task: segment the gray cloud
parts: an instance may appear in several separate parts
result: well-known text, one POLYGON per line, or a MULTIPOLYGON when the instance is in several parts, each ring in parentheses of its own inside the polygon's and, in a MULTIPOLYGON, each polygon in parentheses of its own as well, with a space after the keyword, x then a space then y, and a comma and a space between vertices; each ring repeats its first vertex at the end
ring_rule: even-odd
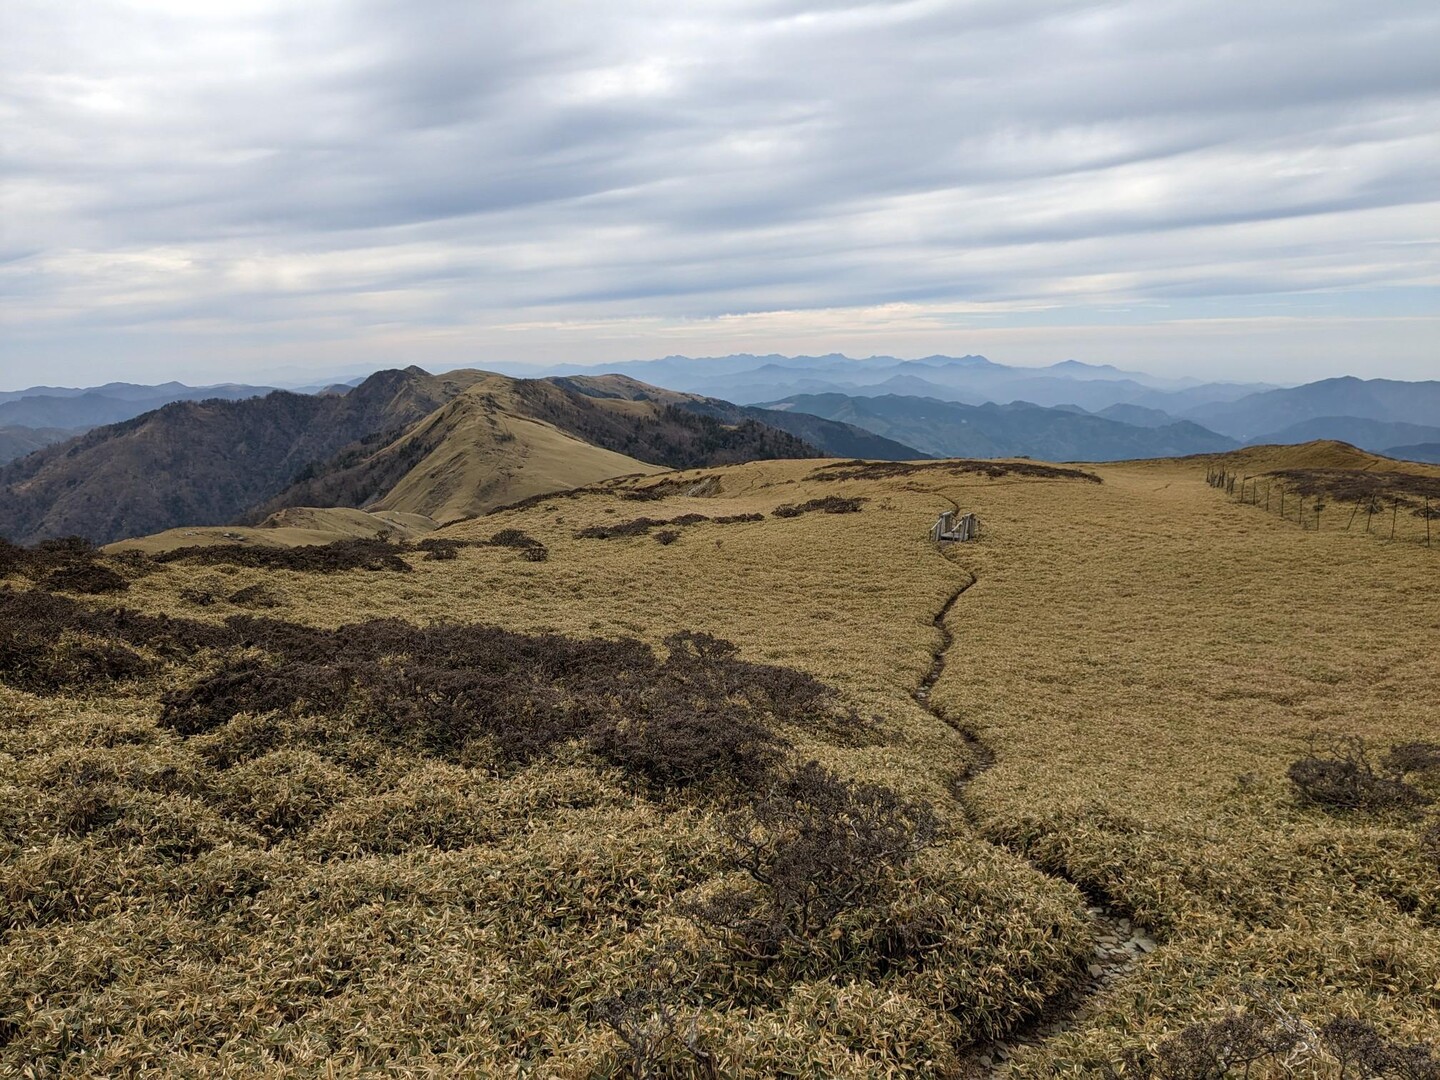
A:
POLYGON ((808 313, 816 350, 844 345, 841 310, 913 305, 916 328, 949 326, 954 351, 966 351, 965 318, 1058 307, 1085 324, 1098 307, 1160 310, 1180 299, 1239 305, 1258 295, 1305 312, 1320 289, 1338 317, 1382 318, 1386 290, 1434 292, 1434 247, 1404 242, 1436 239, 1440 148, 1440 14, 1430 2, 1131 0, 1127 2, 898 0, 884 3, 707 2, 660 8, 633 0, 582 6, 551 0, 385 0, 300 6, 269 0, 98 0, 81 12, 33 0, 12 0, 0 50, 0 289, 5 296, 3 366, 43 353, 80 368, 114 354, 107 333, 155 341, 174 369, 197 346, 239 336, 291 356, 317 337, 358 346, 471 349, 475 359, 545 357, 579 319, 638 354, 674 350, 686 325, 704 340, 715 320, 753 318, 759 335, 770 312, 808 313))

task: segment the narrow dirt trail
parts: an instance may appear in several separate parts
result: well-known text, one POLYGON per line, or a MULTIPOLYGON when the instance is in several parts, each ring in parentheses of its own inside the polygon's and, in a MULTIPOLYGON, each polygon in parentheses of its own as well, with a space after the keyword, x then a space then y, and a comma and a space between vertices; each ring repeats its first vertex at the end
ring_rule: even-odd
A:
MULTIPOLYGON (((1092 900, 1086 909, 1094 925, 1095 949, 1084 976, 1078 979, 1066 993, 1048 1003, 1044 1011, 1018 1027, 1002 1040, 972 1048, 966 1059, 995 1078, 1007 1075, 1012 1052, 1023 1046, 1036 1046, 1066 1031, 1084 1019, 1141 954, 1154 950, 1156 943, 1126 917, 1092 900)), ((961 598, 979 579, 967 570, 967 581, 951 593, 932 620, 939 635, 939 645, 933 650, 931 664, 912 695, 917 704, 956 732, 965 743, 971 759, 957 778, 953 793, 966 818, 983 840, 973 808, 965 801, 965 790, 969 783, 996 763, 996 754, 976 733, 930 700, 933 691, 945 670, 949 654, 957 639, 947 625, 948 616, 961 598)), ((1068 880, 1032 862, 1037 871, 1057 880, 1068 880)), ((941 546, 941 555, 953 563, 952 546, 941 546)))

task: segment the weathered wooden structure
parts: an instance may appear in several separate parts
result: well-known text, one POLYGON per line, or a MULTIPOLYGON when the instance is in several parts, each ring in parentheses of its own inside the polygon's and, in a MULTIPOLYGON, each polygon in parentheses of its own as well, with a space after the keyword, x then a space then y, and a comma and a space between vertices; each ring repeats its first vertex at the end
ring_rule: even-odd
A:
POLYGON ((979 518, 971 512, 960 516, 956 511, 944 511, 931 528, 931 539, 936 542, 963 542, 978 538, 979 534, 979 518))

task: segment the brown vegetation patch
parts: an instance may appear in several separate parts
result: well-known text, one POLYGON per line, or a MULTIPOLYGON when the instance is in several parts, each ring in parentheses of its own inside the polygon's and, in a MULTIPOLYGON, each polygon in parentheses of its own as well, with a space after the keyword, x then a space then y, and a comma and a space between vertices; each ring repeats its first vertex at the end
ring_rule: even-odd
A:
POLYGON ((0 681, 34 693, 53 694, 68 689, 137 678, 153 671, 153 664, 134 650, 139 647, 169 657, 190 656, 200 649, 233 644, 236 636, 226 628, 200 622, 145 615, 122 608, 105 611, 89 608, 69 598, 38 590, 20 591, 0 588, 0 681))
POLYGON ((695 513, 689 513, 669 519, 642 517, 621 522, 588 527, 577 531, 576 537, 582 539, 602 539, 646 535, 655 529, 666 529, 673 532, 673 526, 689 526, 703 523, 720 525, 755 522, 764 520, 764 514, 757 513, 716 516, 711 516, 695 513))
POLYGON ((1022 461, 959 459, 946 459, 936 461, 894 462, 853 460, 829 463, 819 467, 810 474, 809 479, 825 481, 856 480, 877 480, 922 475, 951 475, 978 474, 993 479, 1011 475, 1047 479, 1070 479, 1099 484, 1103 481, 1097 474, 1082 470, 1022 461))
POLYGON ((525 635, 485 626, 416 627, 396 620, 379 620, 330 631, 239 615, 226 621, 239 642, 270 654, 269 660, 239 659, 164 697, 161 724, 189 737, 213 731, 240 714, 283 712, 358 717, 367 730, 388 742, 454 758, 478 741, 491 746, 505 759, 518 763, 575 738, 650 787, 675 789, 703 782, 744 788, 755 784, 776 760, 783 741, 773 730, 773 724, 808 724, 834 710, 833 691, 812 678, 792 670, 738 660, 734 645, 701 633, 671 635, 664 659, 636 640, 578 640, 552 634, 525 635))
POLYGON ((732 865, 751 879, 751 885, 724 890, 691 908, 692 916, 720 933, 734 954, 748 960, 777 960, 789 947, 809 948, 843 912, 873 905, 894 886, 894 874, 935 837, 935 820, 929 807, 907 801, 884 785, 848 782, 813 761, 787 772, 746 810, 733 816, 729 823, 732 865))
POLYGON ((1284 486, 1286 490, 1307 498, 1319 496, 1334 501, 1374 507, 1395 503, 1422 513, 1425 498, 1440 504, 1440 476, 1348 469, 1283 469, 1264 474, 1284 486))
POLYGON ((361 538, 340 540, 329 544, 291 547, 255 547, 239 545, 192 546, 177 548, 154 555, 155 560, 162 563, 181 561, 206 565, 233 565, 253 568, 289 570, 314 573, 330 573, 357 569, 408 572, 413 568, 400 557, 406 548, 382 540, 361 538))
POLYGON ((244 587, 233 592, 226 597, 229 603, 244 607, 259 608, 273 608, 281 605, 281 599, 274 591, 263 584, 256 584, 244 587))
POLYGON ((778 506, 774 511, 774 516, 781 518, 793 518, 809 512, 821 512, 831 514, 854 513, 860 512, 863 503, 867 500, 862 497, 847 498, 836 496, 828 496, 810 500, 800 504, 789 504, 778 506))
POLYGON ((46 590, 95 595, 125 591, 130 587, 127 579, 111 569, 93 562, 65 566, 54 570, 45 576, 40 585, 46 590))
POLYGON ((1290 765, 1288 775, 1301 801, 1333 810, 1363 810, 1372 811, 1413 809, 1433 800, 1411 782, 1413 777, 1440 774, 1440 743, 1417 742, 1397 745, 1376 760, 1364 739, 1355 735, 1329 738, 1311 737, 1307 754, 1290 765))
POLYGON ((1216 1019, 1191 1023, 1149 1050, 1131 1050, 1118 1070, 1112 1065, 1106 1070, 1111 1077, 1129 1076, 1148 1077, 1157 1080, 1223 1080, 1231 1076, 1302 1075, 1390 1078, 1394 1080, 1433 1080, 1440 1075, 1440 1060, 1432 1046, 1387 1038, 1369 1022, 1347 1016, 1334 1016, 1316 1028, 1271 1002, 1265 1007, 1245 1007, 1216 1019))
POLYGON ((66 568, 73 565, 90 563, 96 555, 96 549, 91 542, 80 537, 67 537, 58 539, 42 541, 28 547, 17 545, 0 538, 0 578, 19 573, 37 579, 54 570, 66 568))
POLYGON ((693 497, 702 497, 719 491, 721 484, 720 477, 716 474, 707 474, 703 476, 679 479, 668 478, 649 485, 632 487, 621 491, 621 498, 632 501, 658 501, 672 496, 693 497))
POLYGON ((497 531, 486 543, 491 546, 510 548, 520 551, 523 557, 529 561, 546 561, 549 553, 547 548, 543 543, 518 529, 508 528, 497 531))

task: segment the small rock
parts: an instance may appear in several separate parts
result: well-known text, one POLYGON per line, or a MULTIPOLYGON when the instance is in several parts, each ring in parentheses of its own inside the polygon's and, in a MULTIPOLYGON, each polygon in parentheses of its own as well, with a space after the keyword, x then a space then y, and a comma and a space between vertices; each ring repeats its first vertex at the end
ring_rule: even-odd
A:
POLYGON ((1158 946, 1153 940, 1145 936, 1139 936, 1134 939, 1134 945, 1141 951, 1146 953, 1153 952, 1158 946))
POLYGON ((1104 969, 1102 965, 1092 963, 1088 967, 1088 971, 1091 977, 1098 978, 1104 974, 1104 969))

